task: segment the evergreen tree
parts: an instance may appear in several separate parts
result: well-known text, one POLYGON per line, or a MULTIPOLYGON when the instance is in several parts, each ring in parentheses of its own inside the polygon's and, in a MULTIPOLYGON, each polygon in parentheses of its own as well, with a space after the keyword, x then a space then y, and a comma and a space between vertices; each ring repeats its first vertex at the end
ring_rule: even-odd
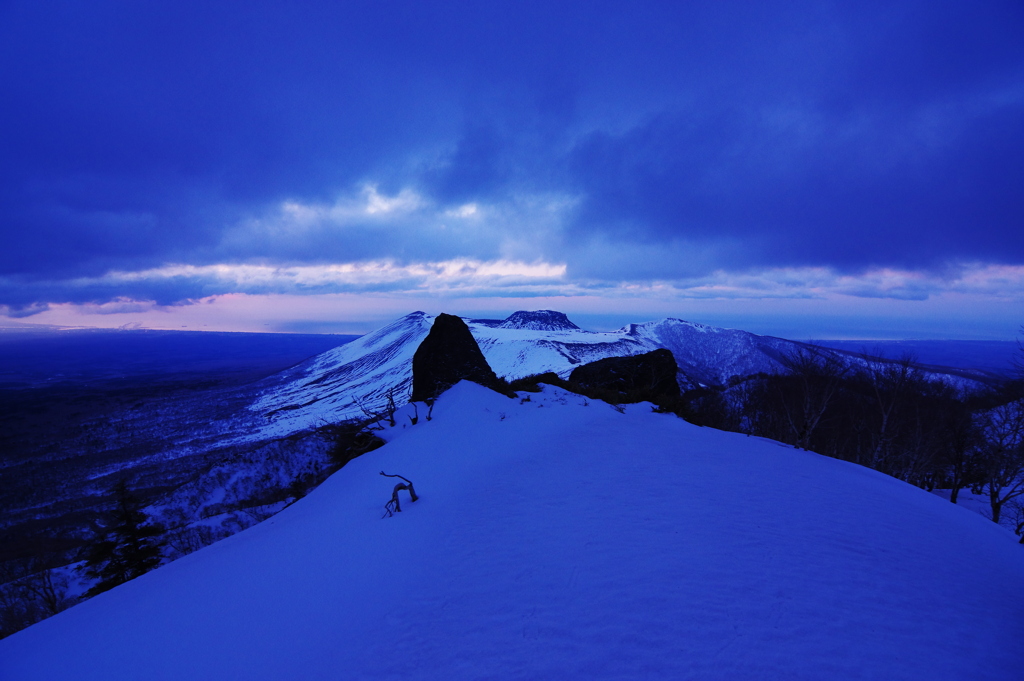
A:
POLYGON ((159 566, 161 559, 162 542, 158 539, 164 529, 151 521, 141 509, 141 503, 128 489, 126 482, 121 481, 114 488, 116 503, 111 525, 105 535, 88 549, 85 558, 84 573, 89 577, 98 581, 85 595, 92 596, 126 582, 159 566))

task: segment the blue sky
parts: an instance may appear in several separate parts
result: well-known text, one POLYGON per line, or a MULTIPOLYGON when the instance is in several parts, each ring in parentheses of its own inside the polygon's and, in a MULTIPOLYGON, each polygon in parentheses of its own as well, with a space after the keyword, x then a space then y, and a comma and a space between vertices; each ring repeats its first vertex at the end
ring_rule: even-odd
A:
POLYGON ((1024 319, 1024 6, 1020 2, 552 3, 453 2, 195 3, 0 2, 0 323, 359 332, 411 309, 502 316, 518 308, 558 308, 596 329, 668 315, 789 336, 1013 338, 1024 319))

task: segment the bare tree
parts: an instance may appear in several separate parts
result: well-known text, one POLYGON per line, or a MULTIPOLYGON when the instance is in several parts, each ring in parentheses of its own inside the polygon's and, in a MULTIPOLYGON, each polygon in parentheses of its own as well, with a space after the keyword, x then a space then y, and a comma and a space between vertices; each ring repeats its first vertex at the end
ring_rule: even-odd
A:
POLYGON ((876 427, 872 435, 873 442, 868 464, 873 468, 885 469, 892 454, 893 445, 899 436, 899 428, 901 424, 900 411, 907 401, 907 393, 919 382, 920 371, 916 368, 914 358, 908 355, 895 362, 879 361, 865 355, 863 373, 871 390, 872 402, 877 416, 876 427))
POLYGON ((836 355, 829 353, 820 355, 801 348, 795 353, 783 358, 782 363, 788 369, 790 380, 787 385, 781 382, 776 383, 778 394, 785 418, 793 437, 793 444, 802 449, 809 449, 811 439, 847 373, 847 367, 836 355))
POLYGON ((959 491, 966 485, 970 472, 971 454, 975 449, 977 432, 969 411, 962 400, 958 400, 945 416, 943 427, 942 456, 948 482, 951 490, 950 501, 957 504, 959 491))
POLYGON ((387 420, 389 427, 396 427, 396 421, 395 416, 398 407, 395 401, 395 394, 397 387, 393 386, 385 392, 386 402, 383 408, 379 411, 374 411, 368 408, 360 401, 356 398, 353 402, 360 410, 366 418, 365 424, 367 428, 377 430, 383 430, 385 426, 381 425, 381 421, 387 420))
POLYGON ((365 407, 363 403, 358 400, 354 400, 353 402, 367 418, 361 422, 363 427, 368 430, 384 430, 384 426, 379 423, 384 417, 385 414, 371 411, 365 407))
POLYGON ((23 562, 9 562, 0 567, 0 638, 4 637, 60 612, 74 604, 77 600, 68 595, 69 580, 66 574, 56 569, 48 568, 36 557, 23 562))
POLYGON ((369 420, 350 419, 338 423, 321 425, 318 430, 322 437, 326 438, 330 444, 329 454, 334 470, 342 467, 355 458, 384 445, 384 441, 375 435, 374 431, 384 429, 380 426, 374 427, 375 421, 369 420))
POLYGON ((1018 498, 1008 503, 1007 511, 1010 511, 1015 533, 1020 537, 1019 543, 1024 544, 1024 499, 1018 498))
POLYGON ((396 388, 393 386, 386 392, 387 402, 385 407, 384 414, 388 420, 390 427, 396 427, 395 414, 397 408, 394 397, 396 388))
POLYGON ((988 491, 993 521, 999 523, 1002 508, 1008 502, 1024 494, 1024 399, 1018 399, 996 407, 981 414, 981 449, 979 460, 984 483, 988 491))
POLYGON ((205 525, 196 525, 192 526, 185 524, 179 526, 169 527, 165 534, 166 541, 172 552, 171 557, 172 559, 186 555, 205 547, 227 536, 224 532, 205 525))

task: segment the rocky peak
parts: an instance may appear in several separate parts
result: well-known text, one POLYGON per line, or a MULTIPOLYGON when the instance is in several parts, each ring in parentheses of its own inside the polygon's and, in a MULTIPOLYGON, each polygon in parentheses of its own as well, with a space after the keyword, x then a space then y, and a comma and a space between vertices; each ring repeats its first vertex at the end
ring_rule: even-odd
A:
POLYGON ((572 372, 569 380, 586 389, 593 390, 608 390, 622 394, 641 394, 653 396, 679 396, 680 390, 677 381, 677 365, 673 355, 669 350, 662 348, 647 353, 631 356, 603 358, 576 368, 572 372))
POLYGON ((484 386, 501 391, 501 383, 489 365, 465 322, 459 317, 442 313, 436 317, 428 334, 416 350, 412 362, 413 386, 411 399, 416 402, 435 398, 460 380, 469 380, 484 386))
POLYGON ((578 326, 571 322, 564 313, 550 310, 538 310, 536 311, 518 311, 513 313, 500 324, 498 328, 536 330, 581 330, 578 326))

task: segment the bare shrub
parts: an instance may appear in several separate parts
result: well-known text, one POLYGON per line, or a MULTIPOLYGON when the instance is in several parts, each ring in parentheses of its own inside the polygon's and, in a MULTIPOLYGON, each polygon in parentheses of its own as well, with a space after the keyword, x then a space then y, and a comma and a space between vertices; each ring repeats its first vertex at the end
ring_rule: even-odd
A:
POLYGON ((0 567, 0 638, 3 638, 66 609, 77 602, 76 598, 69 596, 69 579, 66 573, 58 568, 44 568, 41 559, 34 557, 24 561, 9 561, 0 567))

